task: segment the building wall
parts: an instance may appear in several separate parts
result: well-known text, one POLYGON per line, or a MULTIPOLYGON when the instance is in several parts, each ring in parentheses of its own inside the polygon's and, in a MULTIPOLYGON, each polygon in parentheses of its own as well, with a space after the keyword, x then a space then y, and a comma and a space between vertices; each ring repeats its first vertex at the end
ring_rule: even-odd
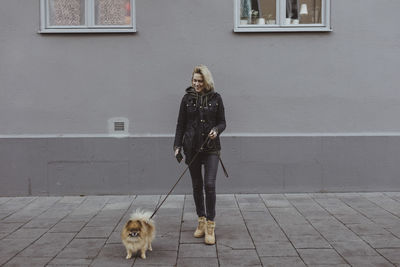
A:
MULTIPOLYGON (((236 140, 251 144, 253 154, 272 159, 282 150, 273 143, 277 140, 299 145, 301 150, 310 148, 317 163, 321 144, 344 140, 337 148, 323 152, 331 159, 354 153, 363 163, 356 166, 349 161, 325 162, 330 173, 328 182, 334 184, 351 175, 352 186, 324 187, 319 180, 310 179, 297 187, 276 189, 280 191, 357 190, 400 189, 391 176, 400 173, 400 166, 386 157, 399 155, 397 150, 386 154, 389 144, 398 144, 400 128, 398 117, 400 106, 398 63, 400 59, 400 31, 397 25, 400 1, 386 0, 333 0, 331 9, 332 33, 233 33, 233 0, 193 0, 136 1, 138 33, 132 34, 39 34, 39 1, 2 0, 0 13, 0 138, 2 149, 0 159, 11 164, 0 170, 2 189, 0 194, 37 194, 126 193, 124 186, 105 184, 102 189, 92 191, 79 185, 88 175, 94 182, 98 172, 90 172, 75 153, 65 153, 77 147, 89 156, 82 161, 90 162, 91 151, 101 151, 102 155, 119 152, 112 145, 146 144, 149 138, 161 146, 152 151, 151 146, 142 146, 141 150, 130 150, 129 158, 136 159, 145 153, 170 156, 179 103, 185 88, 189 85, 192 68, 199 63, 207 64, 213 73, 217 90, 222 94, 226 109, 227 125, 224 142, 224 150, 239 153, 251 153, 246 146, 237 144, 236 140), (129 131, 130 137, 123 139, 108 137, 107 120, 113 117, 127 117, 130 123, 129 131), (75 189, 52 189, 51 184, 57 175, 75 180, 75 189), (44 181, 32 190, 33 183, 24 173, 35 173, 38 180, 47 178, 47 188, 44 181), (353 142, 377 149, 376 153, 363 154, 358 148, 353 148, 353 142), (367 171, 371 162, 379 161, 381 156, 388 160, 384 166, 378 164, 373 173, 367 171), (59 174, 59 162, 70 162, 67 168, 59 174), (36 159, 38 151, 46 155, 40 162, 36 159), (378 187, 376 181, 385 180, 385 188, 378 187), (60 142, 68 146, 51 145, 60 142), (80 147, 83 142, 91 147, 80 147), (344 174, 342 170, 348 170, 351 174, 344 174), (11 169, 12 163, 19 168, 11 169)), ((226 191, 252 191, 258 188, 273 188, 259 176, 276 173, 274 167, 267 165, 257 171, 251 166, 258 165, 254 161, 242 159, 234 164, 252 178, 249 187, 228 186, 226 191)), ((102 160, 96 163, 96 170, 116 171, 122 178, 133 163, 119 156, 117 166, 102 160)), ((157 189, 147 180, 142 180, 141 192, 160 192, 168 187, 167 183, 157 189)), ((167 163, 156 169, 143 169, 155 177, 164 176, 167 169, 176 168, 167 163)), ((297 155, 298 148, 288 145, 284 153, 297 155)), ((293 169, 314 172, 305 164, 293 169)), ((234 162, 235 156, 229 153, 226 160, 234 162)), ((284 165, 289 163, 284 156, 278 163, 284 165)), ((278 183, 282 183, 284 176, 276 174, 278 183)), ((297 160, 303 161, 301 153, 297 160)))

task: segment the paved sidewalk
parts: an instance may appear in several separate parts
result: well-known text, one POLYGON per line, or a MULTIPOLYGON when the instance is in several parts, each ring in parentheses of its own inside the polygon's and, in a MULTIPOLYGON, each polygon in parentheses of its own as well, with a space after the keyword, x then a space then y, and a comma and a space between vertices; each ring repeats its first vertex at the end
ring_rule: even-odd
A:
POLYGON ((125 251, 119 237, 120 230, 132 211, 138 208, 153 210, 161 196, 98 196, 76 197, 24 197, 0 198, 0 265, 11 266, 216 266, 400 266, 400 192, 370 193, 268 194, 229 194, 217 196, 217 209, 216 228, 217 244, 213 246, 205 246, 202 239, 194 239, 192 235, 197 220, 194 210, 194 204, 191 195, 171 195, 155 217, 158 232, 153 245, 153 251, 147 253, 147 259, 136 258, 129 260, 125 260, 125 251))

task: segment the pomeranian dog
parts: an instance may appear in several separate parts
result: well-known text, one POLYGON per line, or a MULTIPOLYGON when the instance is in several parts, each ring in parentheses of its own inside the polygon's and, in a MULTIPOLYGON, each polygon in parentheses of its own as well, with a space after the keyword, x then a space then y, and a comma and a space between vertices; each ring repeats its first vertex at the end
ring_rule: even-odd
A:
POLYGON ((155 226, 154 222, 150 217, 152 213, 136 210, 136 212, 132 213, 129 221, 123 226, 121 234, 122 243, 123 243, 126 249, 127 253, 126 259, 130 259, 133 253, 140 251, 140 255, 142 259, 146 259, 146 253, 147 249, 152 251, 151 243, 154 239, 155 235, 155 226))

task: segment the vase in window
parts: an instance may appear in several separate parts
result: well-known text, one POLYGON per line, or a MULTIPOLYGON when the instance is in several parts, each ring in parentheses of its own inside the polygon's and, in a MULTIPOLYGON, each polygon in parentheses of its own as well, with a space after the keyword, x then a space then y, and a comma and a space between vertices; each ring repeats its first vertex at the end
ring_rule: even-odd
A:
POLYGON ((257 24, 260 25, 264 25, 266 23, 264 18, 257 18, 256 21, 257 24))
POLYGON ((268 14, 267 17, 266 24, 276 24, 276 22, 273 15, 272 14, 268 14))
POLYGON ((240 20, 240 24, 243 25, 247 25, 248 23, 248 18, 241 18, 240 20))

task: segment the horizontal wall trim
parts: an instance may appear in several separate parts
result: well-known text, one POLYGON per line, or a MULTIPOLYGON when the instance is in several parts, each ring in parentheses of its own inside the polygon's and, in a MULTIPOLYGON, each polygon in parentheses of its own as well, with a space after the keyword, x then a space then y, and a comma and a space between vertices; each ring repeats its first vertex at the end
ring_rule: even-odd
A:
MULTIPOLYGON (((225 137, 323 137, 328 136, 326 137, 345 136, 343 137, 352 136, 400 136, 400 132, 355 132, 351 133, 227 133, 222 135, 225 137)), ((23 138, 108 138, 119 138, 142 137, 174 137, 174 134, 137 134, 121 135, 99 134, 23 134, 19 135, 18 134, 14 135, 0 135, 0 139, 23 138)))

